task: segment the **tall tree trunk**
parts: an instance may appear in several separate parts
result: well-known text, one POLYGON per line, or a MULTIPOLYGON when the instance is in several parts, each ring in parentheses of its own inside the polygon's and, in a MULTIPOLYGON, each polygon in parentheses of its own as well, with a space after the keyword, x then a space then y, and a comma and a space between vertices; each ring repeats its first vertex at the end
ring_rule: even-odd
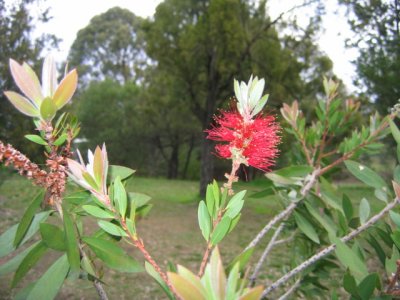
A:
POLYGON ((213 177, 214 165, 213 157, 211 154, 213 150, 213 143, 210 139, 206 139, 206 134, 204 134, 201 149, 201 167, 200 190, 200 194, 202 197, 205 196, 206 192, 207 184, 208 184, 212 181, 213 177))
POLYGON ((194 148, 195 137, 193 133, 190 138, 189 144, 189 148, 187 152, 186 158, 184 166, 182 173, 182 179, 186 179, 187 175, 188 168, 190 163, 191 156, 194 148))
POLYGON ((172 146, 171 153, 168 163, 168 171, 167 178, 170 179, 175 179, 178 177, 179 163, 179 141, 178 143, 174 143, 172 146))

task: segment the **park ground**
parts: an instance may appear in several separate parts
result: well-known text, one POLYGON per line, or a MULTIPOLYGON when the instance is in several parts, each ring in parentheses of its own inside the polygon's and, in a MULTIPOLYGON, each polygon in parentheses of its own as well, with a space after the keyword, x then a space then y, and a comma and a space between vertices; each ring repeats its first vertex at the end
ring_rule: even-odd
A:
MULTIPOLYGON (((198 183, 194 181, 184 181, 134 177, 128 184, 128 190, 147 194, 152 197, 153 208, 148 216, 139 222, 138 229, 149 251, 164 269, 168 262, 183 265, 197 273, 205 246, 205 242, 197 225, 197 206, 200 199, 198 195, 198 183)), ((241 220, 236 228, 221 244, 220 249, 225 265, 237 254, 238 254, 275 213, 281 209, 281 203, 273 196, 261 198, 256 198, 247 197, 241 220)), ((1 172, 0 177, 0 233, 4 232, 9 226, 18 222, 21 215, 37 189, 27 180, 9 172, 1 172)), ((163 292, 153 280, 144 273, 138 274, 120 273, 107 268, 103 269, 105 287, 110 299, 165 299, 163 292)), ((37 266, 28 273, 27 279, 16 289, 10 290, 11 275, 3 276, 0 281, 0 300, 11 299, 19 288, 40 275, 59 254, 55 252, 48 252, 39 262, 37 266)), ((97 299, 96 289, 86 280, 75 280, 66 282, 56 299, 97 299)), ((283 264, 286 258, 284 244, 275 248, 270 257, 258 283, 262 284, 275 278, 281 274, 283 264)), ((370 197, 374 193, 368 188, 362 187, 355 183, 341 185, 354 201, 358 201, 363 197, 370 197)), ((235 186, 236 190, 246 189, 248 196, 263 190, 266 182, 263 178, 249 183, 239 183, 235 186)), ((139 252, 130 245, 125 244, 124 249, 131 255, 141 261, 143 260, 139 252)), ((86 225, 88 231, 95 229, 97 225, 89 221, 86 225)), ((262 250, 262 245, 255 254, 257 258, 262 250)), ((7 258, 0 259, 0 263, 5 262, 7 258)), ((261 244, 266 245, 266 240, 261 244)))

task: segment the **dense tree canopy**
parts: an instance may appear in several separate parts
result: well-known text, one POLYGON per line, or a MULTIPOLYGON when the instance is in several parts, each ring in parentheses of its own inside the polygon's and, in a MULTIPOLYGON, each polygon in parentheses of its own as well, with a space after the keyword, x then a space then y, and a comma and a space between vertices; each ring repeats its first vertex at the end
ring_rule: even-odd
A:
POLYGON ((89 25, 79 31, 76 39, 71 47, 69 57, 70 65, 77 66, 82 81, 87 83, 91 80, 102 80, 107 77, 123 82, 136 79, 143 63, 147 60, 143 50, 143 35, 141 29, 142 19, 126 9, 114 7, 104 13, 92 18, 89 25))
MULTIPOLYGON (((158 6, 153 21, 148 22, 146 32, 147 54, 157 62, 157 69, 162 70, 170 76, 186 96, 181 98, 196 116, 204 130, 209 127, 214 113, 232 94, 233 79, 247 80, 252 73, 265 78, 267 83, 267 88, 271 95, 270 107, 277 107, 282 100, 303 95, 301 75, 309 66, 300 62, 300 58, 296 58, 292 49, 284 46, 275 29, 275 21, 271 20, 266 13, 264 4, 257 6, 252 2, 236 0, 191 1, 186 0, 167 0, 158 6)), ((209 182, 213 176, 212 143, 204 138, 202 150, 201 192, 204 192, 205 184, 209 182)))
POLYGON ((359 78, 356 82, 365 92, 368 98, 376 101, 377 107, 382 113, 386 113, 400 98, 400 28, 400 4, 398 0, 340 0, 349 8, 349 22, 355 34, 354 38, 348 41, 351 47, 356 47, 359 51, 359 56, 355 62, 359 78))

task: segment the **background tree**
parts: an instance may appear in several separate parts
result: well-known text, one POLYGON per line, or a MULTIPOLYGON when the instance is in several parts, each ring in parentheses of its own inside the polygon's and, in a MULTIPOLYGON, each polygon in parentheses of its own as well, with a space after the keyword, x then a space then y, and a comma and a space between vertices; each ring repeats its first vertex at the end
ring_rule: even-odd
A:
MULTIPOLYGON (((295 58, 292 50, 284 46, 275 29, 277 20, 271 20, 266 13, 264 2, 257 6, 252 2, 236 0, 191 1, 187 0, 168 0, 158 5, 153 21, 147 22, 146 33, 147 52, 150 57, 157 62, 157 69, 168 73, 186 96, 182 97, 190 108, 192 113, 199 121, 204 131, 208 127, 217 107, 221 107, 222 102, 230 97, 234 78, 240 79, 247 78, 253 73, 266 78, 267 88, 271 95, 269 105, 276 108, 282 100, 301 94, 301 75, 308 66, 300 63, 299 59, 295 58)), ((200 192, 204 194, 206 185, 213 176, 212 142, 203 137, 201 149, 202 158, 200 192)), ((167 88, 166 93, 171 93, 167 88)))
POLYGON ((79 31, 76 39, 72 45, 70 50, 69 57, 70 65, 77 66, 80 75, 81 81, 88 83, 90 79, 98 80, 102 80, 107 77, 123 82, 137 79, 139 71, 147 60, 143 48, 143 37, 141 29, 142 19, 126 9, 115 7, 110 9, 106 12, 91 19, 89 25, 79 31))
MULTIPOLYGON (((41 55, 44 50, 52 47, 56 47, 59 40, 54 35, 43 35, 36 39, 33 38, 33 32, 36 24, 49 21, 49 9, 44 9, 36 15, 31 14, 30 7, 36 0, 24 0, 6 4, 5 0, 0 0, 0 89, 3 91, 16 89, 10 74, 9 67, 9 58, 11 57, 20 62, 25 61, 37 68, 41 63, 41 55)), ((4 140, 12 144, 17 148, 22 149, 27 149, 26 152, 31 158, 35 158, 39 148, 26 141, 23 136, 32 131, 34 127, 32 121, 19 114, 5 97, 2 92, 0 95, 0 140, 4 140)))
POLYGON ((348 41, 348 46, 359 49, 359 56, 355 62, 360 80, 355 80, 355 84, 362 88, 368 98, 375 100, 378 110, 382 113, 387 113, 388 109, 394 105, 400 97, 400 88, 399 84, 400 80, 400 23, 400 4, 398 0, 390 0, 386 1, 380 0, 340 0, 339 2, 347 6, 350 25, 355 34, 353 38, 348 41))
POLYGON ((79 120, 82 124, 82 140, 79 149, 93 149, 96 145, 107 144, 107 148, 110 153, 110 159, 116 164, 122 164, 140 170, 141 174, 158 175, 150 172, 156 168, 155 150, 149 147, 147 125, 143 121, 140 111, 140 89, 134 82, 123 84, 109 79, 99 82, 92 82, 82 94, 76 99, 74 108, 79 120))

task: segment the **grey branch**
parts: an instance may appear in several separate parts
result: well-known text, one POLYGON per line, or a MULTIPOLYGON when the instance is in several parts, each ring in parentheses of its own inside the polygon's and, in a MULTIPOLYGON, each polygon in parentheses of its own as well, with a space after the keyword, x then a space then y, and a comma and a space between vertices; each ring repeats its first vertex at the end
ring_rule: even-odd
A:
POLYGON ((258 274, 268 255, 271 250, 276 243, 275 242, 278 237, 280 233, 283 229, 285 224, 281 223, 279 227, 277 228, 275 232, 264 251, 261 256, 255 267, 254 271, 250 278, 250 286, 253 287, 258 276, 258 274))
MULTIPOLYGON (((301 200, 291 203, 282 212, 277 215, 268 223, 265 226, 257 235, 248 245, 243 252, 257 245, 264 236, 273 226, 291 214, 301 200)), ((306 178, 306 182, 304 186, 301 190, 301 194, 304 198, 306 196, 314 185, 317 179, 320 174, 320 170, 321 169, 317 168, 306 178)))
MULTIPOLYGON (((286 282, 294 276, 304 270, 308 267, 329 254, 335 250, 336 246, 335 244, 331 244, 331 245, 327 247, 287 273, 268 287, 264 291, 262 295, 262 299, 265 299, 268 294, 286 282)), ((373 225, 379 220, 400 201, 400 198, 396 198, 394 201, 388 204, 377 214, 371 218, 365 223, 354 230, 347 235, 341 238, 341 241, 345 243, 351 240, 357 236, 368 228, 373 225)))
POLYGON ((257 235, 248 245, 243 252, 257 245, 266 233, 276 224, 282 220, 290 214, 297 206, 298 202, 292 202, 291 204, 287 206, 285 210, 284 210, 273 218, 257 235))
POLYGON ((301 281, 300 277, 299 279, 297 279, 295 283, 290 287, 290 289, 285 292, 278 300, 286 300, 300 285, 301 281))

